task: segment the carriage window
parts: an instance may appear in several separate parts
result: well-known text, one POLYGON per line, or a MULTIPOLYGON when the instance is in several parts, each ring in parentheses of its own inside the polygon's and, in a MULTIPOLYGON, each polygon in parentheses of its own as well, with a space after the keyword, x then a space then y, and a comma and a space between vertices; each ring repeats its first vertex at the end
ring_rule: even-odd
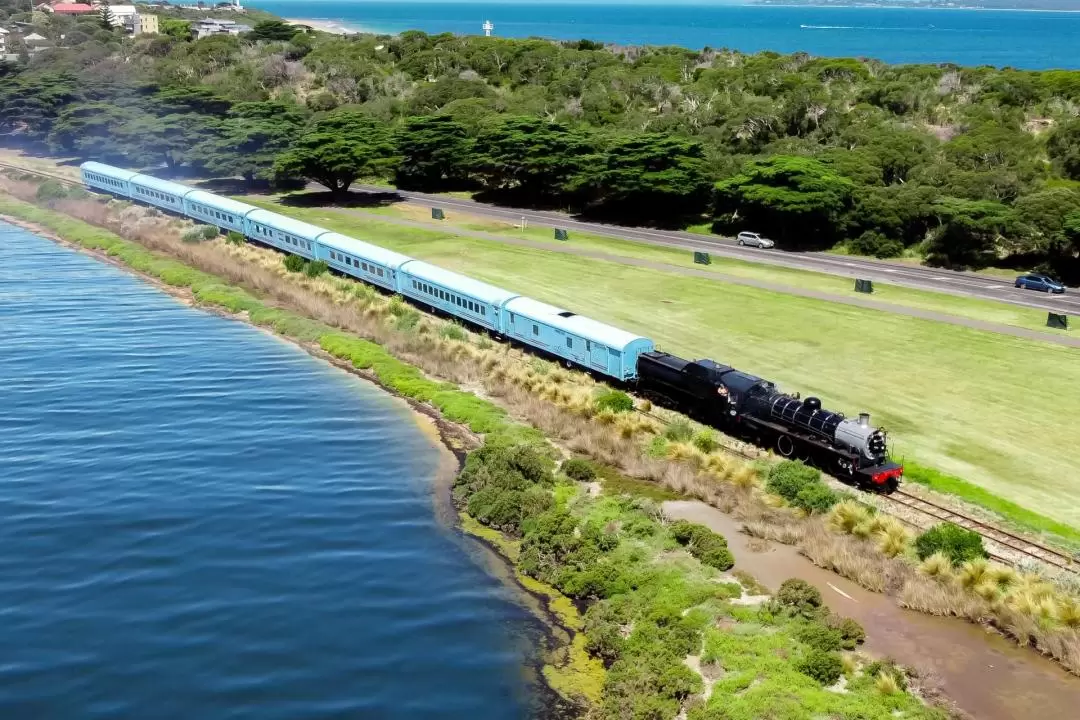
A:
POLYGON ((379 277, 383 277, 384 276, 384 272, 382 268, 378 268, 377 271, 377 273, 379 277))
POLYGON ((480 309, 480 314, 483 316, 487 315, 486 314, 486 308, 485 306, 481 306, 480 309))
POLYGON ((567 347, 572 349, 573 348, 573 344, 571 336, 566 338, 566 343, 567 347))
POLYGON ((539 330, 538 325, 534 324, 532 327, 533 334, 534 336, 538 336, 539 334, 539 330))

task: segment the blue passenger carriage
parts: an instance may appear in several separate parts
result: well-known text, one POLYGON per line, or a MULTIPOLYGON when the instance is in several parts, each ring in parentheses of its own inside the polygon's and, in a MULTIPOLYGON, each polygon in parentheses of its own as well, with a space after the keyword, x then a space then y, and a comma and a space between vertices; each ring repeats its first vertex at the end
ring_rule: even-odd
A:
POLYGON ((130 189, 129 197, 133 200, 156 206, 165 210, 184 214, 184 197, 195 190, 182 184, 165 180, 142 174, 135 174, 129 179, 130 189))
POLYGON ((184 199, 184 213, 194 219, 244 234, 246 230, 245 221, 246 216, 257 208, 253 206, 200 190, 192 190, 184 199))
POLYGON ((444 312, 461 318, 498 332, 504 332, 500 314, 503 305, 517 294, 432 265, 418 260, 411 260, 401 266, 398 277, 400 293, 444 312))
POLYGON ((137 173, 92 161, 80 164, 81 179, 87 187, 126 197, 131 196, 130 181, 137 173))
POLYGON ((258 208, 247 214, 245 221, 246 228, 245 235, 250 238, 279 249, 311 260, 316 258, 317 239, 329 230, 258 208))
POLYGON ((412 259, 402 254, 333 232, 327 232, 318 238, 317 256, 331 267, 341 272, 394 292, 398 292, 398 267, 412 259))
POLYGON ((519 296, 507 302, 504 308, 506 316, 507 336, 579 365, 621 380, 634 379, 637 374, 637 359, 640 354, 654 350, 653 341, 606 324, 530 298, 519 296))

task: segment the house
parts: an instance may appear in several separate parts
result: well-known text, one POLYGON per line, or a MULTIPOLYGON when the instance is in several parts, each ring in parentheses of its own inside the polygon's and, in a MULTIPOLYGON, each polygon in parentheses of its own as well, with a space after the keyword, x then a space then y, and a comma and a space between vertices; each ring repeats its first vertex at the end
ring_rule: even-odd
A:
POLYGON ((72 3, 58 3, 48 7, 52 12, 59 15, 79 16, 99 12, 98 8, 92 6, 88 4, 72 3))
POLYGON ((159 27, 159 18, 157 15, 143 14, 138 15, 139 20, 135 30, 135 34, 157 34, 160 32, 159 27))
POLYGON ((7 54, 7 35, 10 33, 5 29, 0 27, 0 56, 7 54))
POLYGON ((23 36, 23 40, 26 45, 31 48, 36 47, 41 47, 49 44, 49 40, 43 36, 37 33, 30 33, 30 34, 23 36))
POLYGON ((236 35, 243 33, 250 32, 252 28, 249 26, 237 23, 231 20, 222 20, 209 18, 205 18, 193 24, 191 30, 192 34, 195 39, 201 39, 208 36, 221 34, 236 35))

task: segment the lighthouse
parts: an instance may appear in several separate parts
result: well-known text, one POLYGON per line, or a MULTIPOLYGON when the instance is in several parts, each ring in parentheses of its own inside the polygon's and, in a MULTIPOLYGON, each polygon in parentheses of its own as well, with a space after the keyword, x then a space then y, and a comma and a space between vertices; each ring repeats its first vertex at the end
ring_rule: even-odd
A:
POLYGON ((493 23, 489 20, 485 20, 482 26, 482 28, 486 37, 490 37, 494 28, 493 23))

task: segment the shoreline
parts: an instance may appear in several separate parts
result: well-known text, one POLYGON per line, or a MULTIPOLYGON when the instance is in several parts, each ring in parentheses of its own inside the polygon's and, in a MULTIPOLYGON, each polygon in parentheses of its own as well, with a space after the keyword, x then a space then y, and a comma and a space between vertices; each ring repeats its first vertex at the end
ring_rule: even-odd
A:
POLYGON ((361 25, 342 19, 319 19, 297 18, 288 17, 283 19, 288 25, 306 26, 318 31, 341 36, 360 35, 395 35, 396 33, 385 32, 371 27, 361 25))
POLYGON ((33 233, 70 250, 111 266, 148 284, 187 307, 239 322, 298 348, 313 357, 361 379, 405 405, 418 428, 432 443, 440 457, 432 481, 433 514, 463 544, 469 544, 466 552, 483 554, 482 564, 493 577, 518 595, 514 600, 540 622, 545 642, 555 647, 535 647, 523 668, 533 679, 529 682, 536 687, 536 703, 547 711, 537 716, 543 720, 564 720, 578 715, 568 711, 572 706, 570 700, 561 696, 546 680, 544 669, 546 656, 564 645, 569 646, 578 631, 563 623, 559 615, 548 606, 549 596, 525 585, 518 576, 516 566, 496 541, 470 529, 470 519, 454 503, 452 493, 454 481, 463 469, 467 454, 482 444, 481 437, 466 425, 448 420, 435 407, 401 394, 382 381, 371 369, 358 368, 346 360, 334 356, 315 343, 298 339, 251 322, 247 312, 233 312, 218 306, 199 302, 190 288, 173 286, 104 252, 67 239, 39 224, 0 212, 0 220, 33 233))

